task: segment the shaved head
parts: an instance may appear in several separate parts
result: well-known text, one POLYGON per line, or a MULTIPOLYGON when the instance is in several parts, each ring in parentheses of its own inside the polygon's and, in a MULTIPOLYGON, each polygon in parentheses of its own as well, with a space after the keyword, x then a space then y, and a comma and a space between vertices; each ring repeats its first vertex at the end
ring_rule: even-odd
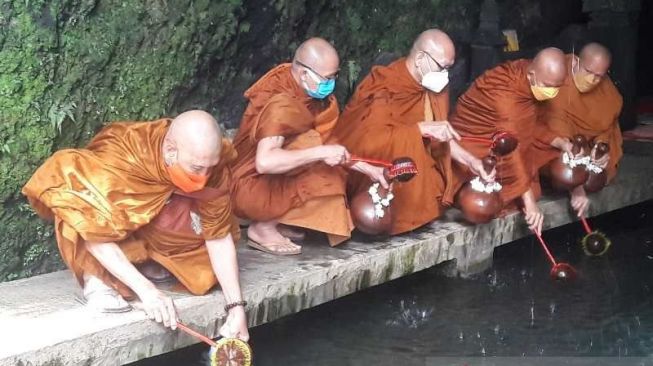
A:
POLYGON ((409 71, 415 80, 420 81, 423 75, 429 71, 442 71, 442 68, 447 69, 452 66, 455 60, 455 45, 449 36, 444 32, 438 29, 430 29, 421 33, 416 39, 413 44, 409 54, 406 59, 406 64, 409 71))
POLYGON ((304 82, 308 83, 311 88, 315 87, 315 78, 311 79, 306 79, 306 73, 311 72, 321 81, 325 79, 334 78, 337 74, 339 70, 339 57, 335 48, 326 40, 318 37, 314 37, 307 40, 298 47, 294 55, 292 72, 295 79, 300 85, 304 82))
POLYGON ((206 174, 210 168, 218 163, 220 155, 222 140, 222 133, 216 119, 207 112, 199 110, 192 110, 183 113, 174 118, 169 127, 164 142, 164 157, 168 160, 175 160, 188 172, 202 174, 206 174))
POLYGON ((293 60, 297 60, 312 67, 317 66, 322 63, 334 63, 339 64, 339 57, 335 48, 327 41, 319 37, 315 37, 307 40, 298 47, 295 53, 293 60))
POLYGON ((580 68, 592 74, 602 77, 606 74, 611 64, 612 57, 610 51, 604 46, 598 43, 589 43, 581 50, 579 58, 580 58, 580 68))
POLYGON ((430 29, 421 33, 414 42, 410 52, 409 57, 414 57, 421 52, 426 52, 435 57, 438 62, 443 61, 448 62, 448 65, 453 63, 455 56, 455 47, 453 42, 449 36, 444 32, 438 29, 430 29))
POLYGON ((611 54, 608 48, 598 43, 592 42, 583 47, 580 54, 580 58, 589 61, 594 60, 598 60, 609 63, 611 62, 611 54))
POLYGON ((562 86, 567 75, 565 54, 558 48, 551 47, 541 50, 531 62, 528 71, 530 80, 532 85, 551 87, 558 87, 562 86))

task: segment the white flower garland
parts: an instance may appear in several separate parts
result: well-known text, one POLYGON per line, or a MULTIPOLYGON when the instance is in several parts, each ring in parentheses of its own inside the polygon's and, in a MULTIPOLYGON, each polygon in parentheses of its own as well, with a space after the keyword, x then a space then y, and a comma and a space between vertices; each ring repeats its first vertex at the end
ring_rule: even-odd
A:
POLYGON ((378 190, 380 183, 375 183, 370 186, 368 192, 372 199, 374 205, 375 211, 375 218, 383 218, 385 215, 384 207, 389 207, 391 200, 395 197, 390 191, 384 198, 379 195, 378 190))
POLYGON ((488 182, 486 183, 478 176, 470 181, 471 187, 475 191, 487 193, 499 192, 502 188, 501 184, 497 182, 488 182))
POLYGON ((586 169, 587 171, 592 172, 598 174, 599 174, 604 171, 603 170, 600 166, 597 165, 592 162, 591 161, 588 165, 587 163, 586 169))
POLYGON ((564 164, 568 165, 572 168, 574 168, 577 166, 584 165, 586 166, 590 164, 590 158, 589 156, 585 156, 577 158, 571 158, 567 152, 562 153, 562 160, 564 164))
POLYGON ((571 158, 567 152, 563 152, 562 157, 563 163, 567 164, 572 168, 577 167, 575 166, 585 165, 587 171, 592 172, 598 174, 604 171, 599 165, 592 162, 590 156, 585 156, 578 158, 571 158))

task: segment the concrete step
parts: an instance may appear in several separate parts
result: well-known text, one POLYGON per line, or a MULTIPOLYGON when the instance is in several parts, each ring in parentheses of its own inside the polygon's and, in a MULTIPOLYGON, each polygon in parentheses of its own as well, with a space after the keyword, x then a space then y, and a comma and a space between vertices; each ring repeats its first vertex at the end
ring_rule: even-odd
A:
MULTIPOLYGON (((453 209, 448 211, 444 219, 412 233, 383 241, 367 241, 357 238, 337 248, 329 248, 325 241, 309 240, 304 246, 304 254, 294 257, 277 257, 249 249, 242 245, 238 248, 244 296, 249 303, 248 311, 250 326, 256 326, 355 292, 448 261, 455 261, 455 268, 462 274, 480 271, 489 265, 495 247, 529 235, 521 215, 514 214, 483 225, 474 226, 461 223, 459 211, 453 209)), ((149 320, 139 311, 114 315, 97 314, 87 310, 74 299, 79 291, 69 271, 62 271, 0 284, 0 365, 112 365, 123 364, 174 350, 192 344, 195 340, 179 332, 174 332, 149 320)), ((648 200, 653 198, 653 166, 650 155, 629 155, 624 158, 619 177, 614 183, 592 198, 591 215, 596 215, 648 200)), ((224 302, 219 290, 208 295, 197 297, 172 292, 182 320, 210 336, 215 336, 225 316, 222 309, 224 302)), ((543 198, 540 204, 546 215, 546 227, 551 228, 575 221, 565 196, 543 198)))

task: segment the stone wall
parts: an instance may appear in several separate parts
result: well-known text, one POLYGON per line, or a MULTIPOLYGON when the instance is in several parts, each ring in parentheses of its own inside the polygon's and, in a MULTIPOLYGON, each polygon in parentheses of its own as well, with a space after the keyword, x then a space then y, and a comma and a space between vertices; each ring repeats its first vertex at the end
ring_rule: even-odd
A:
POLYGON ((289 58, 297 44, 308 36, 320 34, 334 42, 342 55, 343 69, 338 91, 339 97, 346 97, 362 66, 379 51, 404 52, 420 29, 437 26, 452 30, 472 29, 479 0, 404 0, 355 2, 343 0, 152 0, 132 1, 110 0, 0 0, 0 178, 0 282, 61 268, 50 226, 36 218, 18 191, 36 168, 53 150, 83 145, 106 121, 153 119, 195 107, 210 110, 228 127, 236 126, 244 106, 242 91, 275 63, 289 58))
POLYGON ((37 166, 56 149, 82 145, 106 120, 150 119, 174 112, 178 107, 182 88, 192 88, 205 82, 206 74, 204 68, 211 60, 231 58, 236 49, 234 43, 242 27, 237 16, 242 7, 240 1, 221 1, 199 0, 192 1, 42 0, 3 1, 0 5, 0 191, 0 280, 25 276, 59 267, 56 251, 52 245, 51 228, 35 218, 19 193, 20 188, 37 166))
MULTIPOLYGON (((317 0, 0 0, 0 282, 62 268, 50 226, 36 217, 20 194, 20 189, 38 165, 54 151, 62 148, 82 146, 106 121, 154 119, 192 108, 210 110, 227 129, 236 127, 245 104, 241 94, 258 77, 276 63, 289 59, 297 45, 309 36, 320 35, 333 42, 341 54, 342 70, 337 89, 338 100, 345 102, 362 73, 381 52, 404 54, 419 31, 432 27, 442 27, 454 37, 462 57, 477 25, 481 0, 381 0, 373 1, 317 0)), ((523 37, 523 47, 532 47, 559 31, 570 19, 564 15, 579 7, 580 0, 498 0, 503 15, 502 26, 517 29, 523 37)))

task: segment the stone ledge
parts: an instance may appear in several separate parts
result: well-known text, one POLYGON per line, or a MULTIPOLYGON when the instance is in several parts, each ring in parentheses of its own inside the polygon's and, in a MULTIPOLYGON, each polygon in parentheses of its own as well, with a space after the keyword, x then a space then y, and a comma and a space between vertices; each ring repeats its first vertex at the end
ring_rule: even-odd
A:
MULTIPOLYGON (((449 210, 443 220, 411 233, 384 241, 363 241, 359 237, 333 250, 323 241, 309 240, 304 246, 304 254, 296 257, 277 257, 239 246, 239 255, 244 296, 249 302, 249 321, 251 326, 256 326, 390 280, 455 259, 456 269, 463 274, 481 270, 488 265, 495 247, 529 235, 520 215, 514 214, 483 225, 473 226, 461 223, 458 210, 449 210)), ((138 311, 114 315, 94 314, 75 301, 74 295, 79 291, 68 270, 0 284, 0 365, 110 365, 126 363, 167 352, 195 343, 193 339, 179 332, 172 332, 147 319, 138 311)), ((595 196, 590 214, 595 215, 614 210, 653 198, 653 169, 649 157, 628 155, 624 159, 618 180, 595 196)), ((195 297, 177 293, 169 293, 174 297, 182 320, 206 334, 215 335, 224 318, 222 295, 217 291, 205 296, 195 297)), ((544 198, 540 204, 547 217, 546 227, 556 227, 575 220, 569 209, 567 199, 562 196, 544 198)))

